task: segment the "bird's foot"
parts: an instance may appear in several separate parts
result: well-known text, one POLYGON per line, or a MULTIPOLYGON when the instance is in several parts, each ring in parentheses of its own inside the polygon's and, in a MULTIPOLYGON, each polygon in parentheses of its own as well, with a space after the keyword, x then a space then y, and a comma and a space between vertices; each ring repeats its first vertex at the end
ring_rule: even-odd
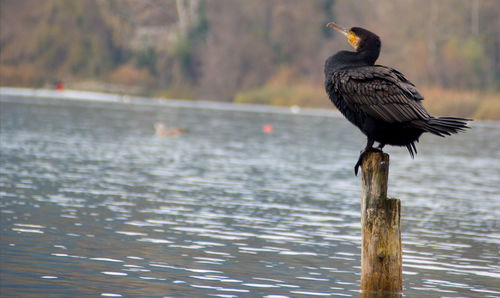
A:
POLYGON ((364 148, 366 149, 362 151, 361 150, 360 155, 356 164, 354 167, 355 176, 357 176, 359 168, 361 165, 364 157, 367 153, 374 152, 383 152, 381 149, 377 148, 369 147, 371 148, 364 148))

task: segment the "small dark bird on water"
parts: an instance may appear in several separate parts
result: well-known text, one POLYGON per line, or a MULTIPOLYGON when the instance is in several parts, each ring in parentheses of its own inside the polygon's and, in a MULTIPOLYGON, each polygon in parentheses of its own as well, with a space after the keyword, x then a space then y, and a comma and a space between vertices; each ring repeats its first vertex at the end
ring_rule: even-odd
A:
POLYGON ((392 68, 375 64, 380 52, 381 46, 380 38, 375 34, 363 28, 355 27, 348 30, 329 22, 327 26, 342 33, 356 51, 341 51, 329 57, 325 63, 325 88, 331 100, 341 113, 367 136, 367 145, 360 155, 354 168, 356 176, 363 157, 368 152, 380 151, 386 145, 406 146, 412 158, 417 152, 415 144, 425 131, 442 137, 453 134, 468 128, 467 123, 470 119, 451 117, 433 117, 426 110, 422 104, 423 97, 414 85, 400 72, 392 68), (378 148, 373 148, 375 140, 379 144, 378 148))

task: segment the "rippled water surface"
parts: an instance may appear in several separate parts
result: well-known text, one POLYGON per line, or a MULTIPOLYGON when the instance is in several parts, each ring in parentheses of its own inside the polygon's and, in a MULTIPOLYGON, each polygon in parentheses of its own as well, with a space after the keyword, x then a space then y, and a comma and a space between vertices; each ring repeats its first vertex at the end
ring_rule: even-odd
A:
MULTIPOLYGON (((359 296, 360 260, 360 178, 353 175, 353 167, 365 138, 343 118, 325 115, 311 115, 233 110, 229 107, 151 106, 44 101, 17 103, 4 97, 1 104, 0 243, 0 295, 5 296, 36 296, 53 294, 65 296, 178 296, 263 297, 359 296), (173 126, 187 128, 188 132, 177 137, 154 137, 153 124, 158 121, 173 126), (263 124, 272 124, 273 133, 262 132, 263 124)), ((472 131, 446 139, 426 135, 418 145, 419 153, 414 161, 404 149, 390 148, 391 162, 389 194, 402 200, 404 294, 409 297, 446 296, 500 297, 500 123, 474 122, 472 131)))

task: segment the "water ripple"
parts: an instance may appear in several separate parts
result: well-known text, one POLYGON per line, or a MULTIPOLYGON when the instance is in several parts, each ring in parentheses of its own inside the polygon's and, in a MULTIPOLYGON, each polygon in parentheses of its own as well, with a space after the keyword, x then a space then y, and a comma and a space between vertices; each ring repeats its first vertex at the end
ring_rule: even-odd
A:
MULTIPOLYGON (((359 178, 352 177, 352 166, 364 138, 345 121, 337 118, 205 109, 83 105, 52 106, 2 102, 0 145, 0 199, 2 293, 8 296, 30 296, 35 288, 39 295, 144 296, 178 295, 236 297, 359 296, 360 252, 361 248, 359 178), (175 139, 153 137, 152 126, 156 121, 189 128, 189 132, 175 139), (270 135, 261 133, 262 123, 272 123, 276 130, 270 135)), ((477 122, 470 133, 447 139, 423 138, 416 159, 412 161, 402 149, 391 148, 390 194, 402 199, 403 272, 406 296, 500 296, 500 259, 498 248, 500 241, 500 157, 496 148, 500 147, 500 125, 477 122)))

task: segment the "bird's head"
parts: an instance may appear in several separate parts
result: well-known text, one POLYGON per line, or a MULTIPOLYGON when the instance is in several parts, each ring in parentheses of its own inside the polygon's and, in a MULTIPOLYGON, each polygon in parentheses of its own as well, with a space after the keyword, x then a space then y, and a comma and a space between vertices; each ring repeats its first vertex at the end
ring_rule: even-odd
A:
POLYGON ((333 22, 329 22, 326 26, 335 30, 339 32, 345 36, 348 40, 352 47, 358 52, 362 50, 367 46, 376 47, 380 48, 381 44, 380 39, 377 35, 370 31, 363 28, 357 27, 353 27, 350 29, 346 29, 338 25, 333 22))
POLYGON ((359 53, 363 53, 370 62, 375 62, 380 52, 381 44, 380 38, 372 32, 363 28, 357 27, 353 27, 350 29, 346 29, 330 21, 327 26, 339 32, 345 36, 348 40, 348 41, 355 50, 355 51, 359 53))

